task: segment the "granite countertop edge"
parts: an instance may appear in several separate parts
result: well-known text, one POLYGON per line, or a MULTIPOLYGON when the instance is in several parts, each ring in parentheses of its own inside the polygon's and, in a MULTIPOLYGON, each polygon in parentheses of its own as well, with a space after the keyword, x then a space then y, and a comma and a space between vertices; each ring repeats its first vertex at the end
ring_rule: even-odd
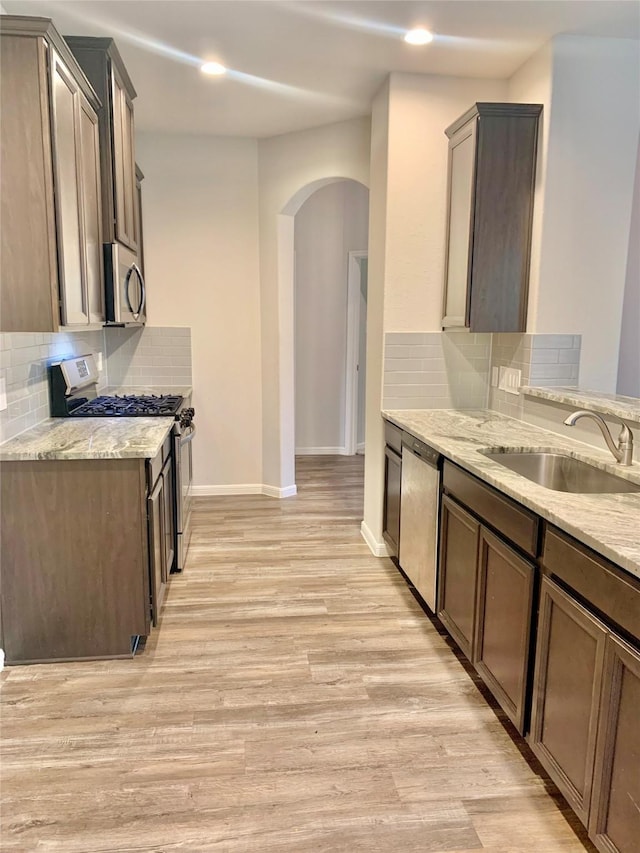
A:
MULTIPOLYGON (((160 450, 174 423, 174 417, 130 418, 49 418, 0 444, 0 461, 72 460, 146 458, 154 458, 160 450)), ((172 394, 190 398, 193 392, 192 386, 113 385, 100 388, 98 393, 111 395, 142 394, 172 394)))
POLYGON ((619 395, 567 387, 535 386, 522 386, 520 390, 525 396, 549 401, 606 415, 610 415, 636 422, 640 422, 640 399, 619 395))
POLYGON ((522 450, 537 449, 558 451, 566 453, 636 483, 640 483, 640 463, 636 462, 628 469, 622 469, 610 458, 608 453, 586 444, 492 411, 480 410, 383 410, 383 417, 431 446, 447 458, 526 507, 640 579, 640 538, 637 533, 640 522, 640 493, 608 494, 575 494, 549 490, 508 469, 484 455, 483 451, 494 449, 522 450))
POLYGON ((154 458, 160 450, 174 423, 173 417, 140 418, 50 418, 0 445, 0 461, 78 460, 154 458))

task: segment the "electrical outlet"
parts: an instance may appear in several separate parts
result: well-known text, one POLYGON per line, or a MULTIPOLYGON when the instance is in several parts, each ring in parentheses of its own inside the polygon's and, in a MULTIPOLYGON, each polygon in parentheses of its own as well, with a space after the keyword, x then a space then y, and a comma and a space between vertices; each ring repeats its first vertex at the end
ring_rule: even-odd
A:
POLYGON ((499 379, 498 388, 510 394, 519 395, 519 390, 521 383, 521 370, 510 368, 500 367, 499 372, 499 379))
POLYGON ((491 372, 491 386, 495 388, 498 387, 499 379, 499 371, 497 366, 493 366, 491 372))
POLYGON ((96 366, 98 371, 101 372, 103 369, 103 353, 99 351, 99 352, 96 353, 96 366))
POLYGON ((0 412, 7 409, 6 382, 5 377, 0 377, 0 412))

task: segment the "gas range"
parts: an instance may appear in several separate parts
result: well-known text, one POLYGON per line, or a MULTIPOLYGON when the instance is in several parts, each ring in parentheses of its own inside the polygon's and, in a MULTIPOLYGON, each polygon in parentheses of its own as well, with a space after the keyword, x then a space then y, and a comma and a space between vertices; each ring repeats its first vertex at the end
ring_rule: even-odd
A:
POLYGON ((184 398, 178 395, 116 395, 114 396, 101 396, 78 403, 68 414, 72 417, 133 417, 174 416, 178 413, 184 398))
POLYGON ((49 367, 49 379, 51 410, 52 417, 81 417, 85 418, 104 417, 173 417, 182 428, 189 426, 193 420, 194 410, 185 406, 183 396, 175 394, 158 395, 154 394, 100 396, 97 391, 98 371, 93 353, 62 360, 49 367))
POLYGON ((88 354, 62 360, 49 366, 49 381, 51 412, 52 417, 73 418, 166 417, 174 419, 171 429, 172 436, 171 469, 174 478, 173 497, 173 515, 175 523, 175 571, 182 571, 188 548, 190 533, 191 486, 193 474, 192 445, 196 432, 194 409, 185 405, 185 398, 176 394, 158 395, 152 394, 107 396, 98 394, 97 385, 99 375, 94 354, 88 354))

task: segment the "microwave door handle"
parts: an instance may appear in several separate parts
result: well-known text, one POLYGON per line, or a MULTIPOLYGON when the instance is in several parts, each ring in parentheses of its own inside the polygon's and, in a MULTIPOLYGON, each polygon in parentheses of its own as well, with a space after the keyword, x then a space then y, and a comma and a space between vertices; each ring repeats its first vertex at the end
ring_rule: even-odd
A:
POLYGON ((146 291, 143 277, 137 264, 133 263, 128 270, 125 279, 125 297, 129 310, 136 321, 138 320, 143 309, 146 299, 146 291), (141 291, 140 301, 137 310, 132 307, 130 296, 130 287, 132 274, 135 273, 140 281, 141 291))
POLYGON ((139 306, 137 311, 136 320, 138 319, 143 312, 145 306, 146 300, 146 285, 141 271, 137 264, 133 263, 132 268, 136 273, 139 279, 141 288, 141 294, 139 306))

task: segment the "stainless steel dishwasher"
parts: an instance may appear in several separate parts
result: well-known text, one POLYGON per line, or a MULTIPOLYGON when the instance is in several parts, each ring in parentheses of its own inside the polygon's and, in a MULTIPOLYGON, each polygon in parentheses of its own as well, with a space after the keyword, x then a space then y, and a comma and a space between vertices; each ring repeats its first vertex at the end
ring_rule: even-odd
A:
POLYGON ((407 433, 403 433, 402 453, 401 506, 399 564, 429 608, 435 613, 436 606, 437 557, 438 541, 438 517, 440 490, 441 456, 437 451, 407 433))

